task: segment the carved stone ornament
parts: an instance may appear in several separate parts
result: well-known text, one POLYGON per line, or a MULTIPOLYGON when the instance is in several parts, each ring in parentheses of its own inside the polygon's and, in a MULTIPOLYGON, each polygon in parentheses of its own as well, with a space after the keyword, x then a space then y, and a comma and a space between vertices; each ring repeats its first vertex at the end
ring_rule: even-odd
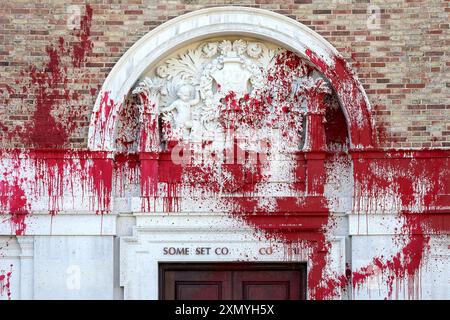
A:
MULTIPOLYGON (((307 84, 309 80, 300 79, 294 87, 286 89, 275 88, 268 90, 268 73, 273 72, 276 58, 283 50, 275 46, 254 41, 240 39, 234 40, 226 39, 199 43, 196 47, 188 49, 169 58, 153 68, 153 76, 144 78, 134 89, 133 94, 144 94, 150 102, 150 106, 159 114, 159 123, 162 142, 167 141, 188 141, 192 142, 213 141, 219 143, 226 140, 226 135, 222 119, 220 119, 220 107, 229 98, 231 92, 234 101, 247 100, 262 92, 267 95, 277 95, 280 90, 292 90, 293 94, 300 91, 300 85, 307 84)), ((292 142, 298 150, 298 140, 292 142)), ((303 103, 298 101, 299 108, 303 108, 303 103)), ((276 104, 276 99, 268 98, 276 104)), ((301 78, 304 74, 295 75, 301 78)), ((143 109, 141 112, 150 112, 143 109)), ((294 134, 298 136, 298 130, 294 134)))

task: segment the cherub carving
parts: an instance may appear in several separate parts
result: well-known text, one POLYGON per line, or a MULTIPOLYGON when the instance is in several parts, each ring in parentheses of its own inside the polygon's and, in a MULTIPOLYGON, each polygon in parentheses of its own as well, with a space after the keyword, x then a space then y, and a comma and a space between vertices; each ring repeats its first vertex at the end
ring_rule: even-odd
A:
POLYGON ((174 114, 174 121, 175 129, 181 132, 183 139, 189 139, 192 126, 193 126, 192 119, 192 107, 196 105, 200 102, 199 90, 188 84, 184 84, 179 87, 176 93, 177 99, 168 106, 166 107, 160 108, 160 113, 163 113, 175 111, 174 114), (192 94, 195 89, 195 96, 192 100, 192 94))

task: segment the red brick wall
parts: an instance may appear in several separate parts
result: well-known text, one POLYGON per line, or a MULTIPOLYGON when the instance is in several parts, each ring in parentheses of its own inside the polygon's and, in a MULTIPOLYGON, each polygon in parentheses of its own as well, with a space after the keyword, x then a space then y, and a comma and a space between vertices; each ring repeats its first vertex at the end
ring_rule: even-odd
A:
MULTIPOLYGON (((60 147, 85 148, 90 115, 98 91, 109 71, 129 47, 149 31, 164 22, 181 14, 210 6, 230 5, 233 1, 206 1, 200 0, 166 1, 127 0, 121 1, 52 1, 36 3, 25 1, 2 1, 0 16, 0 147, 60 147), (73 30, 69 27, 72 16, 69 5, 76 5, 86 18, 73 30), (86 2, 93 9, 92 22, 86 14, 86 2)), ((380 1, 348 0, 295 0, 273 1, 256 0, 252 1, 239 1, 240 5, 251 6, 272 10, 298 20, 323 36, 342 53, 353 66, 365 88, 373 108, 377 127, 381 137, 383 147, 422 148, 450 147, 449 62, 449 0, 429 0, 425 1, 403 0, 380 1), (380 9, 379 17, 366 13, 374 4, 380 9)))

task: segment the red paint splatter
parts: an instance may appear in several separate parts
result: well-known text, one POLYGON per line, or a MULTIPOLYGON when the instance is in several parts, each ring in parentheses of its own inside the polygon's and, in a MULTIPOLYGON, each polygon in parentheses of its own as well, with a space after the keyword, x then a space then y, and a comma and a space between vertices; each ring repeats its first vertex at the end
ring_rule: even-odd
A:
MULTIPOLYGON (((98 152, 62 150, 47 152, 34 150, 35 162, 28 162, 28 169, 35 173, 35 196, 42 192, 49 197, 48 213, 54 214, 60 210, 65 189, 77 183, 88 184, 82 193, 92 196, 91 209, 101 214, 111 211, 113 180, 118 194, 123 194, 125 177, 129 177, 128 183, 139 181, 143 211, 152 211, 155 198, 163 199, 163 210, 167 212, 181 211, 182 188, 199 189, 212 196, 226 195, 223 199, 231 214, 264 233, 268 239, 281 239, 288 246, 294 247, 300 243, 308 250, 308 259, 311 265, 308 275, 308 287, 311 299, 330 299, 346 288, 351 277, 355 289, 374 273, 368 266, 352 273, 331 276, 326 274, 330 245, 325 232, 330 220, 329 204, 324 196, 325 183, 328 172, 324 165, 328 156, 324 143, 346 144, 348 136, 343 115, 330 107, 322 95, 309 91, 309 98, 314 97, 316 111, 326 110, 329 122, 321 131, 308 131, 316 137, 314 150, 295 153, 295 176, 288 185, 294 196, 286 197, 274 196, 273 207, 268 207, 253 193, 269 179, 261 162, 249 163, 248 154, 240 164, 235 157, 232 163, 221 166, 219 171, 214 166, 173 163, 170 153, 177 142, 168 142, 168 150, 156 152, 153 145, 159 132, 154 118, 141 119, 145 124, 139 134, 140 149, 135 155, 98 152), (324 132, 326 140, 320 136, 324 132)), ((396 195, 397 212, 404 212, 405 226, 403 232, 408 238, 400 252, 389 259, 375 258, 372 264, 389 274, 388 283, 391 289, 394 279, 416 276, 429 240, 426 230, 448 230, 449 218, 445 215, 427 214, 447 206, 450 189, 448 166, 449 154, 404 151, 380 153, 366 151, 359 153, 352 151, 355 186, 355 212, 383 211, 384 205, 391 200, 389 190, 396 195), (416 183, 421 179, 426 182, 423 186, 416 183)), ((263 89, 257 98, 244 95, 241 100, 232 92, 228 93, 221 108, 222 128, 230 130, 244 124, 253 127, 274 125, 267 118, 267 107, 275 101, 280 102, 277 124, 299 123, 293 109, 302 97, 291 95, 292 82, 290 76, 294 72, 311 73, 311 68, 302 64, 299 58, 286 53, 268 77, 269 84, 280 87, 277 95, 269 94, 272 87, 263 89)), ((324 74, 331 78, 336 90, 352 98, 342 103, 362 111, 362 119, 350 115, 350 136, 353 142, 364 147, 372 147, 372 131, 364 132, 369 127, 370 116, 359 93, 357 84, 344 62, 337 59, 332 69, 310 51, 308 55, 324 74)), ((49 62, 45 71, 32 70, 33 80, 39 85, 37 102, 41 112, 51 118, 55 105, 54 94, 64 100, 74 96, 57 90, 58 85, 67 80, 59 57, 65 42, 60 40, 60 49, 48 48, 49 62)), ((21 181, 5 176, 0 182, 2 212, 25 213, 11 221, 16 225, 16 234, 23 234, 25 226, 21 219, 30 211, 21 181)), ((96 115, 95 129, 103 132, 114 119, 113 109, 117 107, 107 91, 101 94, 101 107, 96 115)), ((61 146, 67 138, 64 129, 53 119, 47 132, 55 135, 50 145, 61 146)), ((47 146, 48 141, 35 136, 32 140, 39 146, 47 146)), ((46 124, 38 121, 33 123, 33 133, 46 124)), ((238 152, 238 144, 233 140, 234 157, 238 152)), ((79 65, 78 59, 86 55, 81 50, 74 65, 79 65)), ((86 49, 87 44, 82 41, 80 50, 86 49)), ((323 115, 318 114, 317 120, 323 120, 323 115)), ((154 107, 147 101, 146 107, 154 107)), ((205 143, 202 147, 207 148, 210 143, 205 143)))
MULTIPOLYGON (((141 209, 143 212, 147 212, 151 211, 151 204, 158 195, 158 187, 159 165, 158 161, 159 155, 156 153, 140 153, 140 175, 141 197, 141 209)), ((170 183, 170 181, 167 182, 170 183)))
POLYGON ((92 21, 93 11, 92 7, 90 5, 86 5, 86 14, 81 18, 80 23, 80 29, 75 31, 75 35, 79 38, 80 42, 74 44, 72 50, 73 50, 72 57, 72 63, 74 67, 80 67, 81 64, 85 59, 86 54, 93 48, 93 44, 90 38, 92 21))
POLYGON ((11 216, 6 220, 9 221, 12 227, 12 233, 16 235, 24 235, 26 228, 25 218, 29 214, 30 206, 28 202, 24 191, 18 179, 14 178, 13 182, 9 182, 4 180, 0 181, 0 203, 1 207, 0 212, 3 214, 7 214, 11 216))
POLYGON ((116 153, 114 156, 114 169, 114 191, 115 196, 121 197, 130 196, 130 187, 135 184, 139 184, 140 174, 140 170, 139 155, 135 154, 125 153, 116 153))
MULTIPOLYGON (((77 92, 70 90, 68 83, 69 74, 73 71, 63 64, 64 55, 68 55, 72 58, 73 68, 78 68, 88 52, 92 49, 92 43, 90 39, 90 32, 92 17, 92 8, 86 4, 86 14, 81 19, 81 30, 74 30, 74 35, 81 41, 74 44, 72 50, 66 48, 66 41, 60 36, 58 44, 47 46, 46 51, 49 60, 42 69, 32 65, 27 69, 27 78, 25 72, 21 72, 23 82, 28 82, 22 86, 34 96, 35 110, 29 123, 12 129, 2 125, 3 131, 8 131, 7 139, 12 140, 18 137, 22 143, 38 148, 59 148, 67 145, 70 134, 78 127, 77 120, 87 107, 83 106, 76 108, 70 106, 70 101, 78 99, 77 92)), ((13 93, 13 89, 8 86, 8 91, 13 93)), ((16 84, 21 83, 17 79, 16 84)))
POLYGON ((364 282, 374 275, 374 270, 379 270, 384 276, 388 289, 388 298, 392 298, 394 284, 402 281, 408 283, 408 298, 415 299, 420 298, 418 276, 424 255, 428 248, 429 235, 435 233, 450 233, 450 220, 445 209, 448 205, 448 196, 450 192, 449 165, 449 152, 436 150, 431 151, 399 151, 389 152, 381 151, 356 155, 354 163, 355 191, 355 211, 368 213, 392 210, 400 213, 399 218, 404 220, 401 236, 406 237, 404 246, 392 257, 374 257, 372 263, 353 272, 352 276, 353 288, 360 288, 364 282), (391 204, 395 204, 395 208, 389 208, 391 204))
POLYGON ((66 141, 68 136, 61 123, 57 122, 51 113, 59 101, 60 104, 62 100, 68 100, 67 96, 61 95, 60 91, 57 89, 61 84, 66 85, 67 79, 63 78, 62 71, 60 65, 60 58, 56 50, 49 47, 47 51, 49 58, 45 71, 39 71, 33 66, 30 71, 31 83, 37 86, 35 99, 36 107, 33 117, 32 123, 28 131, 29 138, 32 144, 37 147, 55 147, 62 146, 66 141))
POLYGON ((6 88, 9 94, 10 95, 15 93, 15 91, 11 86, 7 85, 5 85, 6 88))
MULTIPOLYGON (((404 214, 405 222, 403 234, 408 237, 407 243, 402 249, 389 259, 385 259, 382 257, 377 257, 373 258, 372 264, 361 268, 359 270, 352 273, 352 284, 354 289, 358 288, 372 276, 375 274, 375 270, 379 270, 385 278, 386 284, 388 288, 388 294, 387 298, 392 298, 394 283, 397 283, 397 291, 399 281, 407 281, 408 285, 408 299, 415 299, 420 298, 417 281, 418 277, 418 273, 423 261, 424 254, 427 249, 430 237, 425 232, 420 215, 414 214, 404 214)), ((398 299, 398 292, 396 296, 398 299)))
POLYGON ((92 207, 98 215, 99 214, 109 213, 111 209, 112 186, 113 170, 113 162, 111 158, 108 158, 107 153, 97 158, 94 158, 89 174, 89 181, 93 191, 94 195, 94 200, 92 204, 92 207))
POLYGON ((113 100, 109 96, 110 92, 106 91, 101 94, 100 106, 98 110, 94 112, 93 119, 94 117, 94 122, 91 124, 94 128, 94 136, 101 133, 101 146, 98 147, 104 146, 105 142, 106 136, 105 131, 107 131, 109 127, 107 123, 115 121, 115 115, 113 111, 116 106, 113 100))
POLYGON ((373 129, 372 118, 371 112, 360 88, 360 85, 355 76, 351 68, 345 60, 341 57, 335 55, 332 66, 330 65, 308 48, 305 53, 319 70, 324 74, 331 83, 340 98, 344 100, 341 103, 345 111, 350 131, 351 142, 354 148, 374 148, 376 140, 375 133, 373 129))
POLYGON ((12 264, 10 267, 10 271, 6 272, 0 272, 0 296, 6 295, 9 301, 11 298, 11 284, 12 268, 12 264))

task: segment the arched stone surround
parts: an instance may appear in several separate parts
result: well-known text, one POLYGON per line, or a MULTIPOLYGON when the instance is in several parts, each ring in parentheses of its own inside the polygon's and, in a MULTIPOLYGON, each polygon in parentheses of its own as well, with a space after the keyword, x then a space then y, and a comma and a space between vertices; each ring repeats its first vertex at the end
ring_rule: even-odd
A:
POLYGON ((375 139, 369 101, 360 83, 356 78, 347 64, 332 45, 315 32, 296 21, 282 15, 265 10, 241 7, 218 7, 200 10, 183 15, 167 22, 151 31, 132 46, 115 65, 105 81, 99 93, 93 110, 89 132, 88 147, 92 150, 99 150, 110 151, 114 150, 114 138, 117 122, 117 115, 126 97, 141 75, 163 56, 190 42, 218 35, 245 35, 273 42, 291 50, 314 65, 331 83, 339 99, 345 115, 352 149, 374 148, 375 144, 375 139))

